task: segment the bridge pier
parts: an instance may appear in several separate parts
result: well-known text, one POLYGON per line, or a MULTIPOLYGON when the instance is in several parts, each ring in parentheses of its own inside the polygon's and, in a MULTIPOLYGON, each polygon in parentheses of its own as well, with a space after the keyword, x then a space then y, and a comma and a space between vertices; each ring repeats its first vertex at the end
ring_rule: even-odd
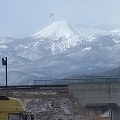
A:
POLYGON ((120 120, 120 110, 113 110, 112 113, 111 120, 120 120))
POLYGON ((110 119, 111 120, 119 120, 120 118, 120 107, 115 103, 96 103, 98 104, 94 103, 96 104, 92 103, 94 104, 88 104, 85 106, 86 108, 94 111, 99 110, 99 111, 103 111, 103 113, 107 111, 109 111, 108 119, 109 117, 110 119))

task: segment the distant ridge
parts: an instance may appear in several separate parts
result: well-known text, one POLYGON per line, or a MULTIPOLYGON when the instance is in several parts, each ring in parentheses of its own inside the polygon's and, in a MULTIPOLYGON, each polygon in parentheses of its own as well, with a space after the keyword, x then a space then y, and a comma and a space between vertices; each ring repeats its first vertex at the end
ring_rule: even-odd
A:
MULTIPOLYGON (((101 30, 71 22, 64 21, 60 21, 54 23, 40 31, 28 37, 21 39, 12 38, 8 37, 4 37, 0 38, 0 58, 8 57, 8 84, 33 84, 33 80, 52 79, 61 79, 70 76, 78 74, 79 75, 83 74, 100 73, 104 72, 117 67, 120 65, 120 34, 118 30, 108 31, 101 30)), ((5 68, 1 64, 0 71, 0 81, 1 85, 5 84, 5 68)), ((1 63, 1 58, 0 61, 1 63)))

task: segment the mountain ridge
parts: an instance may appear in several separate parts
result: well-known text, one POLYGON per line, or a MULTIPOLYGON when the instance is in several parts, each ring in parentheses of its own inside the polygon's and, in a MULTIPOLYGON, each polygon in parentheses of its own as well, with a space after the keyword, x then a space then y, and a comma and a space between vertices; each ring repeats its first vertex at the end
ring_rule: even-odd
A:
MULTIPOLYGON (((7 81, 12 81, 8 84, 14 84, 16 80, 21 80, 19 84, 32 84, 34 79, 57 79, 72 75, 76 73, 82 74, 86 73, 99 72, 111 69, 119 66, 120 62, 119 61, 120 57, 119 55, 120 49, 119 44, 120 46, 120 37, 119 30, 117 33, 113 31, 112 33, 110 32, 98 30, 83 25, 83 29, 76 24, 72 23, 72 25, 65 21, 62 21, 54 23, 53 24, 44 29, 39 32, 23 39, 4 38, 0 39, 0 54, 1 58, 8 56, 8 78, 10 78, 11 79, 7 81), (70 28, 69 29, 68 25, 75 26, 70 28), (77 34, 73 34, 75 30, 76 32, 77 30, 77 34), (50 30, 52 29, 51 33, 49 33, 49 28, 50 30), (13 73, 15 73, 13 78, 12 79, 13 73), (66 27, 67 25, 67 30, 65 29, 66 27), (55 35, 57 37, 52 37, 55 35), (63 26, 61 25, 59 24, 63 24, 63 26), (56 30, 57 28, 57 32, 55 32, 56 30)), ((3 66, 1 66, 0 71, 1 76, 0 81, 0 83, 2 83, 5 76, 4 77, 5 70, 3 66)))

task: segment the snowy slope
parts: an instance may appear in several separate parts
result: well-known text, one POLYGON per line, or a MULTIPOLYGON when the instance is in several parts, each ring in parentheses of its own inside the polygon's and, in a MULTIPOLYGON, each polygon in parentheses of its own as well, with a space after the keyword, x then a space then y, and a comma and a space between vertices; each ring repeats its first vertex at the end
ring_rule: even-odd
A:
POLYGON ((95 29, 92 28, 92 29, 89 28, 84 25, 77 24, 70 22, 68 22, 64 20, 65 21, 62 21, 56 22, 52 24, 44 29, 32 35, 32 37, 37 38, 50 38, 56 40, 56 39, 58 40, 60 38, 70 38, 74 37, 78 35, 81 36, 85 36, 86 34, 86 36, 90 34, 98 33, 102 32, 102 31, 95 29))
MULTIPOLYGON (((115 30, 107 32, 108 31, 99 30, 94 28, 90 28, 86 26, 73 23, 65 21, 59 21, 61 22, 56 22, 52 24, 44 29, 34 34, 29 37, 23 39, 7 38, 9 37, 4 38, 0 38, 0 58, 8 56, 8 78, 9 84, 32 84, 34 79, 46 79, 59 78, 63 78, 70 75, 79 73, 80 74, 104 71, 119 66, 120 62, 119 60, 120 58, 120 35, 119 30, 115 30)), ((1 79, 0 77, 0 83, 4 83, 5 79, 5 67, 1 65, 0 70, 1 79)))
POLYGON ((56 22, 52 24, 44 29, 36 33, 31 36, 32 37, 35 39, 39 39, 42 42, 47 43, 46 45, 47 45, 49 41, 50 44, 49 44, 52 51, 52 53, 53 55, 61 53, 65 51, 69 48, 75 47, 76 46, 85 44, 89 42, 91 42, 95 40, 96 40, 95 37, 101 35, 106 34, 106 32, 104 31, 99 30, 92 28, 86 27, 88 26, 73 23, 65 21, 59 21, 61 22, 56 22))

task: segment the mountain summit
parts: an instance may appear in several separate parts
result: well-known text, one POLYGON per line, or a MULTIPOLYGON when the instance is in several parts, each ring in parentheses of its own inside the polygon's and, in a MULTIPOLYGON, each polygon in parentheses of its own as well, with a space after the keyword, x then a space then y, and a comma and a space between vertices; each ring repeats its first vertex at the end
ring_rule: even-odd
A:
POLYGON ((72 48, 76 46, 83 45, 87 43, 89 43, 95 40, 96 36, 100 36, 102 33, 102 35, 107 33, 106 32, 101 30, 96 29, 88 27, 84 25, 77 24, 72 22, 67 22, 66 20, 62 21, 56 22, 52 24, 40 31, 32 35, 31 34, 32 39, 35 39, 41 41, 42 44, 43 40, 45 44, 46 42, 46 45, 49 45, 50 50, 54 56, 55 55, 62 53, 66 51, 70 48, 72 48))
POLYGON ((37 38, 48 38, 52 39, 67 38, 71 38, 78 35, 83 36, 87 35, 88 36, 89 34, 93 34, 103 32, 101 29, 101 31, 96 29, 90 28, 86 27, 88 26, 77 24, 72 22, 68 22, 65 20, 63 21, 56 22, 52 24, 44 29, 32 35, 32 37, 37 38))

